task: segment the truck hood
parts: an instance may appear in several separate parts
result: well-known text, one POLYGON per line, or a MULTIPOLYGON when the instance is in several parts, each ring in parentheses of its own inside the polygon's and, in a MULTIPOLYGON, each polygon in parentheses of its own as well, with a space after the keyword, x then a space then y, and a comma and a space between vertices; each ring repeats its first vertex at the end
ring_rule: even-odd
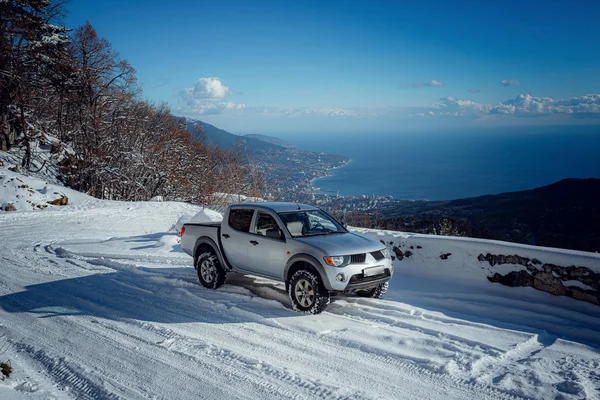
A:
POLYGON ((325 254, 331 256, 357 254, 371 252, 381 250, 384 246, 378 241, 353 233, 345 233, 341 234, 324 235, 294 238, 294 240, 313 247, 321 251, 325 254))

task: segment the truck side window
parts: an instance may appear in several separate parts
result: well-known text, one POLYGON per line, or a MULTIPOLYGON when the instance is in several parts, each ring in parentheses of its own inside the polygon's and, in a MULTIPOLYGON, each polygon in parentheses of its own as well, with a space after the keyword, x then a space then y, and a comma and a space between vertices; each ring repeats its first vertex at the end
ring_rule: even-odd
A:
POLYGON ((267 236, 266 235, 267 230, 272 229, 277 229, 279 228, 274 218, 269 214, 259 211, 258 212, 256 222, 256 233, 263 236, 267 236))
POLYGON ((249 209, 231 209, 229 213, 229 224, 233 229, 244 232, 249 232, 253 215, 255 210, 249 209))

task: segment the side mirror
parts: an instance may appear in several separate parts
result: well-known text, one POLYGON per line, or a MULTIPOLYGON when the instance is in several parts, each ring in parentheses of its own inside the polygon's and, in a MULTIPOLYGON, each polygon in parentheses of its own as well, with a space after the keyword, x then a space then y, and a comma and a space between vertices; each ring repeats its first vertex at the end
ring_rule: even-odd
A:
POLYGON ((273 229, 268 229, 266 232, 266 237, 270 238, 275 239, 281 240, 283 238, 283 234, 281 230, 277 228, 271 228, 273 229))

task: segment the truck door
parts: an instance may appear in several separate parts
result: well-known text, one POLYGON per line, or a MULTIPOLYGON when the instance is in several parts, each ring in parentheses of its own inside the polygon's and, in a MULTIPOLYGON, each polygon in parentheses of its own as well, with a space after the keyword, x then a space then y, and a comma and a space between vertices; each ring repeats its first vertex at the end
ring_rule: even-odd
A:
POLYGON ((285 261, 286 243, 282 228, 274 217, 268 212, 258 210, 251 231, 254 237, 250 242, 251 245, 248 250, 248 254, 252 270, 259 274, 279 279, 283 277, 285 266, 285 261), (279 236, 275 235, 277 230, 279 236))
POLYGON ((249 233, 255 210, 250 208, 230 208, 227 221, 223 221, 221 229, 221 237, 222 249, 228 261, 234 268, 242 270, 248 270, 251 265, 248 254, 249 249, 252 245, 250 242, 256 235, 249 233))

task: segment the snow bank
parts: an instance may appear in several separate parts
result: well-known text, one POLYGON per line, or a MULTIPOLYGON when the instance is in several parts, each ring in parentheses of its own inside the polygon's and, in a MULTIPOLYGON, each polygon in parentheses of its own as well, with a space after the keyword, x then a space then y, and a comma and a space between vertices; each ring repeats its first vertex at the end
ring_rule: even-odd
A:
MULTIPOLYGON (((182 251, 180 243, 179 232, 184 223, 191 222, 202 223, 222 220, 222 215, 212 210, 205 208, 195 214, 185 214, 178 219, 168 232, 148 233, 141 235, 129 237, 115 237, 105 240, 69 240, 57 242, 50 247, 55 253, 63 257, 82 257, 107 258, 130 261, 135 265, 143 265, 150 268, 160 268, 166 265, 186 263, 190 262, 189 256, 182 251)), ((144 207, 152 208, 157 203, 151 202, 144 202, 144 207)), ((169 207, 178 203, 164 203, 164 207, 169 207)), ((191 208, 196 206, 188 206, 191 208)))
POLYGON ((66 258, 89 257, 101 259, 109 258, 117 260, 127 260, 136 265, 143 265, 150 268, 161 267, 175 263, 184 263, 188 261, 188 257, 181 249, 179 236, 174 233, 156 233, 130 237, 117 237, 106 240, 69 240, 56 243, 48 248, 56 254, 66 258))
POLYGON ((491 240, 405 233, 357 228, 351 228, 351 231, 382 241, 396 258, 395 265, 398 270, 412 273, 418 270, 420 274, 432 276, 438 279, 446 279, 451 282, 459 278, 462 283, 468 282, 488 288, 496 284, 489 281, 499 282, 512 286, 529 286, 554 294, 567 296, 600 304, 600 254, 580 251, 532 246, 491 240))
POLYGON ((0 204, 2 210, 19 211, 29 211, 57 207, 49 203, 67 196, 68 203, 77 205, 90 200, 95 200, 94 198, 74 190, 61 186, 50 184, 42 180, 24 175, 10 170, 6 167, 0 167, 0 204))

